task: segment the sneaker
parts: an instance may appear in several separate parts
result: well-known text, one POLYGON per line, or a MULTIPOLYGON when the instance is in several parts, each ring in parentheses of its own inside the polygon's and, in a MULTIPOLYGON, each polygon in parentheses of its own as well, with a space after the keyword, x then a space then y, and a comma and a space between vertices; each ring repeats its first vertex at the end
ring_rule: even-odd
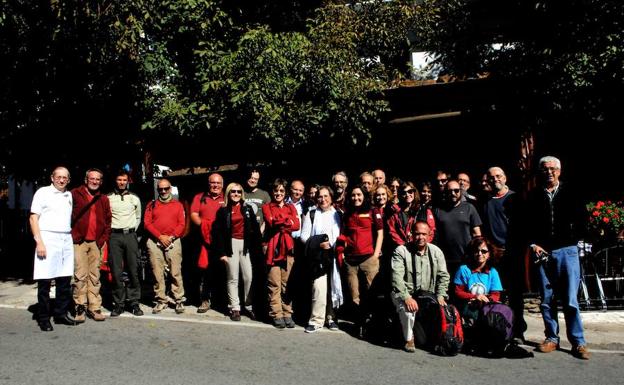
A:
POLYGON ((559 348, 559 344, 549 339, 545 339, 542 343, 538 345, 536 350, 543 353, 549 353, 558 349, 559 348))
POLYGON ((296 324, 295 323, 291 317, 285 317, 284 320, 285 326, 288 328, 295 328, 296 324))
POLYGON ((110 314, 110 317, 117 317, 121 315, 124 311, 123 307, 119 305, 115 305, 110 314))
POLYGON ((405 351, 411 353, 417 352, 416 351, 414 339, 413 337, 411 340, 406 341, 404 348, 405 351))
POLYGON ((78 305, 76 308, 76 312, 74 318, 77 323, 82 323, 86 321, 86 316, 85 307, 82 305, 78 305))
POLYGON ((197 309, 197 313, 206 313, 210 308, 210 301, 208 300, 203 300, 201 304, 197 309))
POLYGON ((238 310, 231 310, 230 313, 230 319, 233 321, 240 321, 241 319, 240 311, 238 310))
POLYGON ((339 330, 339 326, 338 325, 335 321, 331 320, 330 319, 327 325, 328 329, 332 331, 337 331, 339 330))
POLYGON ((283 318, 277 318, 273 319, 273 326, 279 329, 284 329, 286 326, 285 322, 283 318))
POLYGON ((99 322, 101 321, 105 321, 106 318, 100 309, 92 311, 88 309, 87 313, 88 317, 94 320, 99 322))
POLYGON ((144 312, 143 312, 138 304, 135 304, 131 306, 131 311, 134 316, 143 316, 144 314, 144 312))
POLYGON ((176 302, 175 310, 176 314, 180 314, 184 313, 185 309, 183 304, 182 302, 178 302, 177 304, 176 302))
POLYGON ((319 330, 323 328, 322 327, 317 325, 309 325, 304 328, 305 333, 314 333, 319 330))
POLYGON ((160 313, 168 307, 167 303, 159 302, 152 308, 152 314, 156 314, 160 313))
POLYGON ((572 347, 571 353, 574 357, 585 360, 589 360, 591 355, 586 346, 582 345, 577 345, 572 347))

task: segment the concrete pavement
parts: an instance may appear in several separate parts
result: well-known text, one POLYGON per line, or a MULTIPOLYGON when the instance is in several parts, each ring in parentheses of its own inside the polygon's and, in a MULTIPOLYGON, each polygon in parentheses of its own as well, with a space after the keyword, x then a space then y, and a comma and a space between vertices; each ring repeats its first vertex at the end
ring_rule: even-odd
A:
MULTIPOLYGON (((594 312, 582 312, 585 330, 585 337, 593 353, 611 353, 624 354, 624 311, 610 311, 604 312, 596 311, 594 312)), ((196 307, 187 305, 185 313, 177 315, 173 309, 168 309, 157 315, 152 315, 149 307, 141 304, 146 316, 135 318, 153 322, 169 322, 173 321, 200 324, 204 323, 226 325, 234 327, 265 328, 272 328, 272 326, 259 322, 252 321, 243 317, 242 322, 233 322, 226 316, 219 312, 211 310, 203 314, 196 313, 196 307)), ((36 302, 36 284, 22 282, 17 280, 0 281, 0 308, 27 309, 36 302)), ((540 314, 528 313, 524 314, 529 328, 525 334, 528 343, 540 343, 543 339, 543 326, 540 314)), ((560 324, 563 331, 561 335, 562 339, 561 344, 562 348, 566 349, 571 348, 565 337, 563 316, 560 312, 560 324)), ((134 317, 126 312, 121 317, 134 317)), ((298 326, 296 330, 303 331, 298 326)))

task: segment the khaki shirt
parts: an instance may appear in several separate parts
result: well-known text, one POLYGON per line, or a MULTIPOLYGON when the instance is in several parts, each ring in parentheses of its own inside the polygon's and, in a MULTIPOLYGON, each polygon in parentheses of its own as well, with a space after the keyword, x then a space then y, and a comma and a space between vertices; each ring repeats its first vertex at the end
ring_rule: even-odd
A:
POLYGON ((114 229, 132 229, 137 230, 141 221, 141 202, 137 195, 131 192, 123 195, 118 194, 113 192, 108 195, 111 207, 112 217, 111 227, 114 229))

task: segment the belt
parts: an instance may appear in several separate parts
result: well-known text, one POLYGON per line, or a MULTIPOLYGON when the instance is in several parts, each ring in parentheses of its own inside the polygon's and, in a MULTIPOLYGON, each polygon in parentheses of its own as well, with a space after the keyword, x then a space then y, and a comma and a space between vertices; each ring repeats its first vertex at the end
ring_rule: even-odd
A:
POLYGON ((113 233, 121 233, 125 234, 134 233, 135 231, 135 229, 134 228, 124 229, 114 229, 113 227, 112 232, 113 233))

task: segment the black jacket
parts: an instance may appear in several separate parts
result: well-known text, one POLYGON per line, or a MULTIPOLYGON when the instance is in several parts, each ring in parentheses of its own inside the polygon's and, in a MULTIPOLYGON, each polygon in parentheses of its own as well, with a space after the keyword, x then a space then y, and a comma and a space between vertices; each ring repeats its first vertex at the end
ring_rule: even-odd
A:
MULTIPOLYGON (((227 206, 220 208, 217 212, 215 220, 212 229, 212 250, 215 256, 220 257, 224 255, 232 257, 232 234, 231 207, 227 206)), ((244 219, 244 253, 249 252, 252 257, 261 254, 261 238, 259 225, 252 207, 242 202, 241 213, 244 219)))
POLYGON ((325 234, 318 234, 310 237, 306 243, 305 248, 305 253, 306 259, 309 265, 309 269, 311 277, 314 280, 329 272, 331 266, 333 255, 333 249, 322 249, 320 246, 321 243, 328 241, 328 236, 325 234))
POLYGON ((551 203, 543 187, 537 187, 530 193, 527 204, 527 216, 525 220, 525 227, 528 234, 528 243, 538 245, 549 251, 560 248, 575 245, 587 235, 586 222, 587 213, 582 201, 574 190, 568 184, 560 183, 558 190, 551 203))

